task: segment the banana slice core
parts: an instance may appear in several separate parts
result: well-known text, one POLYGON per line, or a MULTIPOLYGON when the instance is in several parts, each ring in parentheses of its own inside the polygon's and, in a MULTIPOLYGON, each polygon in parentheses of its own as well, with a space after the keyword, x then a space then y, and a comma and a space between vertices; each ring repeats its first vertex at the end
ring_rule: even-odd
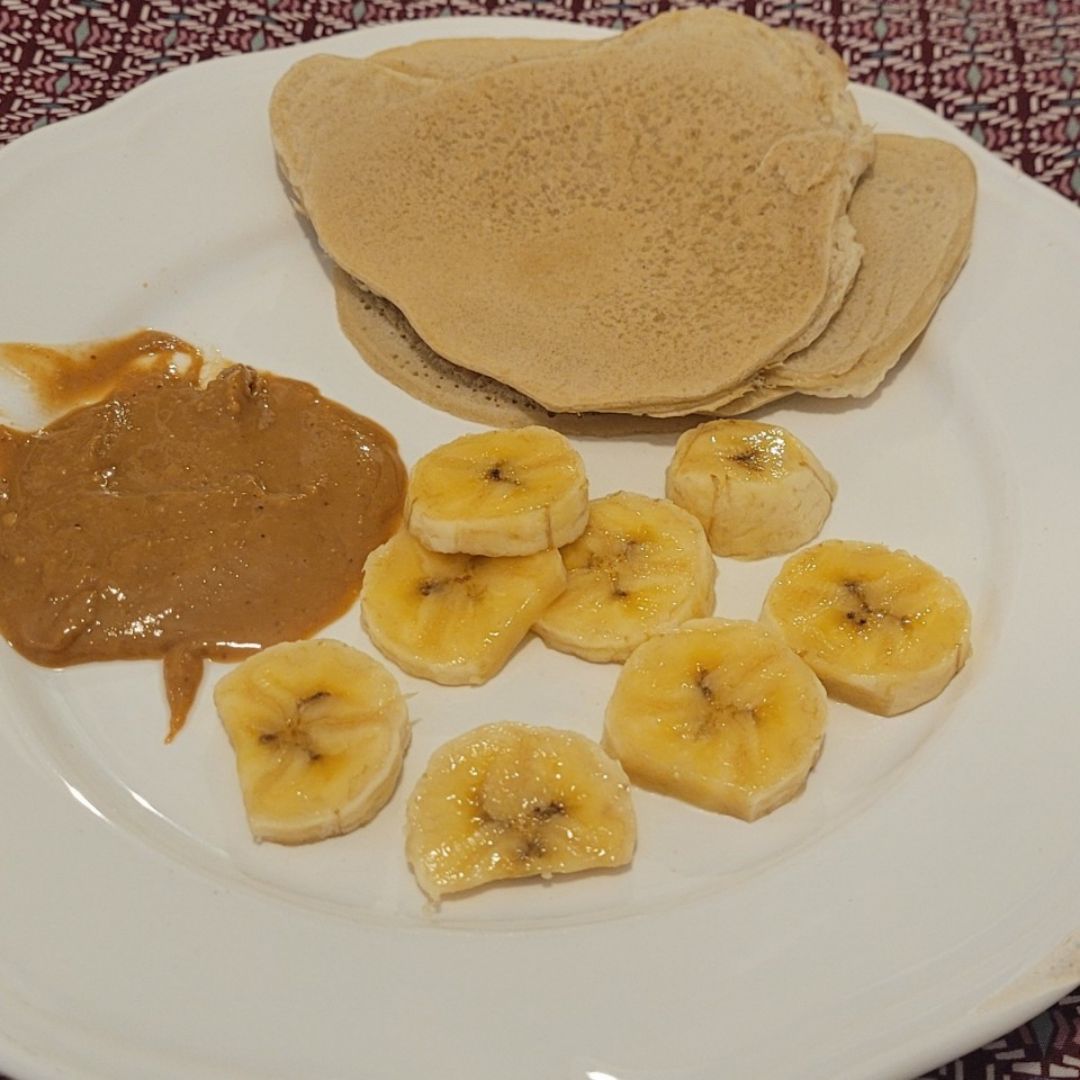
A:
POLYGON ((538 615, 566 588, 566 572, 555 548, 526 556, 497 558, 432 552, 403 530, 368 557, 360 599, 363 624, 376 648, 409 674, 447 685, 482 684, 499 672, 529 632, 538 615))
POLYGON ((753 621, 695 620, 645 641, 626 662, 606 711, 603 744, 622 763, 633 782, 707 809, 753 822, 799 794, 821 750, 828 707, 824 690, 812 671, 774 634, 753 621))
POLYGON ((636 823, 626 773, 595 742, 575 732, 513 723, 496 723, 477 728, 443 745, 432 756, 408 803, 406 845, 407 858, 423 891, 433 899, 500 880, 573 873, 582 870, 623 866, 631 860, 636 842, 636 823))
POLYGON ((595 662, 623 662, 647 637, 690 619, 712 614, 716 565, 700 522, 690 514, 667 500, 621 491, 591 502, 586 532, 560 551, 568 576, 567 589, 543 614, 533 628, 549 646, 595 662))
POLYGON ((544 427, 532 426, 463 436, 432 451, 417 462, 410 477, 404 513, 407 528, 431 551, 492 556, 521 556, 564 545, 582 534, 588 515, 588 489, 583 460, 563 435, 544 427))
POLYGON ((342 642, 323 639, 279 644, 246 659, 218 682, 213 699, 235 753, 237 772, 250 827, 255 838, 285 844, 300 844, 346 833, 369 821, 388 801, 397 783, 411 732, 406 704, 393 676, 381 663, 342 642))
POLYGON ((783 427, 742 420, 714 420, 686 432, 679 438, 666 474, 666 497, 693 514, 702 522, 714 553, 748 560, 786 553, 813 539, 819 532, 830 511, 837 490, 835 480, 806 445, 783 427))
POLYGON ((788 558, 768 592, 761 615, 818 674, 830 695, 880 715, 894 715, 911 710, 940 694, 970 656, 971 611, 959 586, 928 563, 908 553, 877 544, 838 540, 824 542, 788 558))

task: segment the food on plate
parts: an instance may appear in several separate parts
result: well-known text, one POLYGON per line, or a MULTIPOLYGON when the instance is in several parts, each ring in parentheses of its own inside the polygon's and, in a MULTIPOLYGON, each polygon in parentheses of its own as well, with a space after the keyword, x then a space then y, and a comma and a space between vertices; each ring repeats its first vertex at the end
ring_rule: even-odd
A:
POLYGON ((666 497, 693 514, 704 527, 712 550, 719 555, 753 559, 789 552, 816 537, 830 511, 837 483, 816 457, 800 440, 782 427, 745 420, 724 419, 710 421, 681 435, 666 473, 666 497))
POLYGON ((970 608, 958 585, 935 568, 908 553, 877 544, 832 539, 800 552, 787 559, 767 593, 760 620, 775 629, 818 675, 831 696, 887 717, 908 711, 937 696, 965 663, 970 653, 970 608))
POLYGON ((743 397, 717 410, 723 413, 742 412, 795 391, 821 397, 864 397, 873 392, 925 329, 942 298, 951 288, 970 251, 976 196, 976 176, 970 159, 960 149, 940 140, 899 135, 877 135, 874 165, 863 175, 849 205, 849 214, 864 252, 859 274, 843 306, 823 333, 811 345, 761 373, 743 397))
POLYGON ((256 840, 298 845, 346 833, 371 820, 388 801, 398 781, 411 732, 406 702, 393 676, 382 664, 354 648, 331 639, 278 643, 248 658, 219 680, 213 698, 235 753, 238 778, 251 831, 256 840))
POLYGON ((125 377, 135 371, 163 376, 181 371, 195 378, 205 378, 214 364, 194 345, 168 332, 143 329, 112 340, 90 341, 61 347, 25 342, 7 342, 0 344, 0 369, 15 373, 24 381, 48 420, 63 412, 104 399, 125 377))
POLYGON ((200 682, 204 659, 235 659, 267 645, 308 635, 348 610, 359 591, 365 557, 394 531, 404 502, 405 474, 392 437, 378 425, 325 398, 311 385, 233 364, 201 386, 199 353, 168 336, 143 333, 81 350, 86 365, 76 365, 75 385, 96 386, 105 396, 63 415, 38 432, 0 428, 0 629, 18 653, 50 668, 108 659, 163 659, 172 737, 182 727, 200 682))
POLYGON ((823 334, 812 344, 766 375, 772 385, 825 397, 868 396, 925 328, 942 297, 949 291, 970 251, 976 197, 976 177, 970 158, 956 147, 939 140, 899 135, 878 135, 874 166, 864 174, 848 208, 864 253, 863 262, 848 299, 823 334))
POLYGON ((495 67, 556 56, 588 43, 579 40, 555 38, 459 38, 426 40, 381 51, 369 59, 404 75, 432 79, 456 79, 481 74, 495 67))
POLYGON ((464 435, 429 452, 414 464, 409 480, 404 513, 407 529, 431 551, 492 556, 523 556, 564 545, 580 536, 588 518, 588 488, 583 459, 561 434, 539 425, 464 435))
POLYGON ((503 383, 448 362, 423 341, 398 309, 335 267, 332 272, 340 324, 345 334, 372 368, 418 399, 463 418, 499 426, 544 422, 569 434, 622 435, 686 429, 703 420, 706 413, 724 416, 740 415, 795 393, 824 397, 864 397, 873 392, 919 338, 965 262, 970 246, 976 191, 974 168, 964 152, 940 140, 894 135, 877 136, 875 165, 861 179, 849 208, 864 255, 860 271, 840 311, 816 340, 779 364, 762 371, 699 415, 658 417, 616 413, 553 413, 503 383))
POLYGON ((407 673, 446 685, 483 684, 501 670, 543 610, 565 589, 567 575, 556 548, 529 555, 497 558, 432 552, 404 529, 369 556, 361 596, 362 622, 373 644, 407 673))
POLYGON ((773 632, 754 622, 707 618, 650 638, 631 655, 621 672, 605 714, 603 746, 621 762, 633 782, 710 810, 753 822, 801 792, 822 748, 827 714, 826 694, 812 670, 773 632))
POLYGON ((536 876, 544 878, 590 869, 617 868, 631 862, 636 842, 636 824, 629 783, 623 769, 594 742, 577 732, 512 723, 494 723, 466 732, 436 750, 411 795, 407 807, 406 855, 421 888, 432 900, 500 880, 536 876))
POLYGON ((422 340, 397 307, 363 287, 337 267, 331 268, 339 322, 343 332, 372 369, 419 401, 462 418, 496 427, 515 427, 530 424, 542 424, 569 435, 618 436, 683 430, 703 419, 698 416, 657 418, 626 413, 570 412, 554 413, 504 383, 453 364, 437 354, 422 340))
MULTIPOLYGON (((796 392, 818 396, 867 396, 918 338, 964 262, 970 242, 975 198, 975 174, 966 154, 939 140, 887 135, 875 138, 874 166, 863 174, 847 210, 864 257, 853 286, 841 267, 843 243, 834 254, 830 301, 788 348, 789 355, 771 361, 739 383, 696 403, 695 412, 735 416, 796 392), (851 286, 834 318, 826 317, 851 286)), ((701 418, 680 419, 686 404, 650 408, 643 404, 630 413, 576 410, 554 412, 519 390, 434 350, 393 301, 338 267, 333 272, 339 317, 344 332, 373 368, 417 398, 466 418, 501 426, 543 422, 572 433, 617 434, 683 429, 701 418)), ((382 70, 358 72, 353 63, 323 56, 294 71, 277 104, 279 145, 297 155, 303 141, 293 130, 319 121, 320 99, 327 107, 350 95, 387 109, 427 93, 440 81, 468 81, 500 67, 533 67, 546 60, 586 53, 597 45, 573 40, 449 39, 423 42, 379 53, 363 63, 382 70)), ((810 35, 782 29, 772 33, 806 61, 847 77, 835 55, 810 35)))
POLYGON ((567 571, 567 588, 543 613, 532 629, 549 645, 592 662, 624 661, 647 637, 693 618, 709 615, 713 611, 716 565, 700 523, 693 516, 671 502, 629 492, 619 492, 590 502, 588 526, 579 538, 562 549, 561 556, 567 571))
POLYGON ((828 51, 733 13, 703 9, 667 14, 617 37, 461 78, 434 80, 401 74, 377 62, 316 56, 300 62, 277 85, 271 107, 272 133, 287 183, 333 261, 365 287, 399 307, 424 341, 450 362, 504 382, 552 411, 693 412, 814 339, 843 301, 857 270, 860 252, 845 211, 853 185, 872 157, 872 138, 859 119, 841 63, 828 51))

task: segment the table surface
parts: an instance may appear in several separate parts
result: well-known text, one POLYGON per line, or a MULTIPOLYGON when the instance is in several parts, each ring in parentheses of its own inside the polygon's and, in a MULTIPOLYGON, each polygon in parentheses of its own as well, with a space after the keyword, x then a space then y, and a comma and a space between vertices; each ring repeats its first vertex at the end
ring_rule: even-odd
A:
MULTIPOLYGON (((877 0, 747 0, 723 4, 776 25, 796 26, 819 34, 843 54, 854 80, 897 92, 935 110, 1007 161, 1072 201, 1080 204, 1080 0, 877 0)), ((88 111, 167 70, 214 57, 280 47, 378 23, 442 15, 527 15, 615 28, 628 27, 679 3, 582 0, 237 0, 82 0, 0 0, 0 145, 34 129, 88 111)), ((1016 1077, 1080 1078, 1080 993, 1073 993, 1023 1027, 930 1074, 942 1080, 1003 1080, 1016 1077)))

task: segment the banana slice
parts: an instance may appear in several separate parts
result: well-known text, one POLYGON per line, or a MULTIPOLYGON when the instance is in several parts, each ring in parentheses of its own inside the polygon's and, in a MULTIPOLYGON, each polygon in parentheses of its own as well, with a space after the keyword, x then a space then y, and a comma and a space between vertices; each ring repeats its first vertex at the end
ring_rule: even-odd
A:
POLYGON ((970 657, 970 609, 958 585, 931 566, 906 552, 891 550, 883 545, 848 541, 826 541, 787 559, 766 595, 761 621, 775 628, 817 673, 830 695, 877 714, 890 716, 905 712, 936 697, 970 657))
POLYGON ((553 549, 526 556, 501 558, 431 552, 407 531, 401 531, 368 557, 360 599, 363 624, 376 647, 409 674, 447 685, 480 684, 497 674, 523 639, 538 616, 566 587, 566 573, 558 551, 553 549))
POLYGON ((406 853, 421 889, 432 899, 504 879, 572 873, 580 870, 623 866, 631 860, 636 842, 636 825, 627 776, 594 741, 574 732, 512 723, 496 723, 474 729, 440 747, 432 756, 409 801, 407 811, 406 853))
POLYGON ((583 461, 563 435, 539 425, 463 436, 430 452, 417 462, 410 477, 404 513, 408 529, 429 549, 440 552, 500 556, 527 555, 569 543, 584 531, 588 514, 588 490, 583 461))
POLYGON ((218 682, 213 699, 232 744, 244 803, 254 839, 296 845, 346 833, 370 820, 386 804, 396 785, 411 732, 406 703, 393 677, 380 662, 340 642, 326 639, 277 644, 248 658, 218 682))
POLYGON ((560 552, 568 573, 568 588, 543 614, 533 629, 551 647, 597 662, 624 661, 645 638, 690 619, 712 614, 716 566, 701 525, 692 515, 668 501, 621 491, 590 503, 589 521, 584 533, 560 552))
POLYGON ((681 435, 666 474, 666 497, 695 515, 704 526, 713 551, 719 555, 753 559, 789 552, 816 537, 828 515, 837 489, 834 479, 807 447, 783 427, 764 425, 753 421, 722 419, 708 422, 681 435))
POLYGON ((798 795, 821 751, 828 705, 824 690, 811 670, 776 635, 754 622, 709 619, 693 621, 649 639, 631 655, 620 675, 606 711, 603 746, 621 761, 633 782, 710 810, 753 821, 798 795))

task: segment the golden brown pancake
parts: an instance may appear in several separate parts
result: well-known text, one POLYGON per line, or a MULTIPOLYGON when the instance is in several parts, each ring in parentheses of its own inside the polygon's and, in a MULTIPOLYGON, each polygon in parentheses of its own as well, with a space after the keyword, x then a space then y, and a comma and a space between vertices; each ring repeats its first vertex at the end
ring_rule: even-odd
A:
POLYGON ((706 419, 697 415, 663 418, 613 413, 553 413, 499 381, 454 365, 434 352, 417 334, 402 314, 389 302, 372 294, 335 267, 332 272, 338 315, 343 332, 372 369, 420 401, 457 416, 496 427, 516 427, 539 423, 570 435, 609 436, 672 432, 680 432, 706 419))
POLYGON ((812 344, 749 380, 737 395, 728 395, 701 408, 726 417, 740 414, 796 392, 821 397, 864 397, 872 393, 922 333, 965 262, 970 246, 976 196, 976 177, 970 159, 954 146, 939 140, 899 135, 877 135, 874 165, 862 176, 848 211, 865 251, 859 273, 845 303, 823 332, 812 344))
POLYGON ((282 167, 331 258, 362 285, 396 304, 430 348, 453 363, 507 383, 554 411, 681 411, 737 387, 818 329, 841 303, 858 253, 843 223, 852 184, 871 156, 839 68, 784 36, 732 13, 698 10, 667 15, 620 37, 423 88, 389 103, 408 77, 377 63, 311 58, 290 71, 276 89, 271 117, 282 167))
MULTIPOLYGON (((862 269, 844 305, 822 336, 809 348, 757 377, 712 410, 719 415, 739 415, 798 391, 815 396, 867 396, 917 339, 960 270, 969 249, 976 193, 974 170, 967 156, 949 144, 936 140, 886 134, 878 137, 877 159, 858 187, 850 212, 866 244, 862 269)), ((418 398, 460 416, 498 426, 544 422, 571 433, 614 434, 681 429, 702 416, 664 420, 600 414, 557 416, 499 382, 454 366, 433 352, 394 307, 358 287, 339 271, 334 276, 342 329, 373 368, 418 398)))
POLYGON ((850 295, 823 334, 806 349, 763 373, 766 386, 826 396, 865 396, 872 392, 925 327, 962 267, 970 247, 976 197, 976 177, 970 159, 956 147, 939 140, 899 135, 878 135, 875 163, 860 181, 848 211, 865 251, 862 265, 850 295))
POLYGON ((422 41, 382 51, 371 56, 371 60, 399 73, 410 76, 443 80, 466 78, 501 66, 555 56, 588 44, 580 40, 553 38, 449 38, 422 41))
MULTIPOLYGON (((916 340, 964 262, 970 243, 975 193, 974 172, 966 155, 941 141, 899 136, 877 138, 877 163, 864 174, 849 209, 852 222, 868 247, 860 274, 841 308, 821 335, 820 318, 801 337, 814 338, 808 346, 707 403, 714 415, 739 415, 797 391, 824 396, 864 396, 873 390, 916 340)), ((422 400, 468 419, 501 426, 542 422, 571 433, 618 434, 682 429, 703 417, 637 418, 615 414, 556 414, 502 383, 448 362, 422 341, 399 310, 338 271, 334 276, 340 318, 346 334, 376 370, 422 400)), ((467 78, 500 65, 529 62, 582 47, 581 41, 565 39, 458 39, 426 41, 376 54, 370 60, 408 78, 382 84, 382 105, 429 90, 433 79, 467 78)), ((796 31, 781 32, 843 73, 843 63, 814 36, 796 31)), ((834 275, 833 288, 850 286, 841 273, 834 275)))

